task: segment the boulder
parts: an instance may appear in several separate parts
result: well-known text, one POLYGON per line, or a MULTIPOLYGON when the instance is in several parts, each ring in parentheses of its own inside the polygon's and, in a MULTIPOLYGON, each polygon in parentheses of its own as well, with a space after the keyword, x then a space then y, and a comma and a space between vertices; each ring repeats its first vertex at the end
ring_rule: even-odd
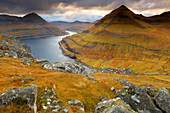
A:
POLYGON ((128 105, 122 100, 118 97, 119 98, 113 99, 104 100, 100 102, 96 105, 96 106, 94 110, 94 113, 131 113, 135 112, 129 107, 131 106, 128 105))
POLYGON ((21 104, 22 106, 22 103, 28 104, 28 106, 32 108, 32 110, 33 108, 35 113, 36 113, 37 107, 36 107, 37 91, 37 86, 33 84, 25 86, 22 88, 16 88, 9 90, 7 90, 0 95, 0 106, 2 107, 6 107, 7 105, 14 104, 14 105, 17 104, 21 104))
POLYGON ((170 113, 170 95, 167 89, 163 87, 161 87, 158 92, 154 98, 154 100, 161 110, 166 113, 170 113))
POLYGON ((50 88, 46 87, 44 92, 42 96, 41 95, 41 100, 40 100, 42 108, 48 110, 55 111, 53 112, 62 111, 66 113, 67 113, 69 109, 67 109, 69 108, 65 106, 60 100, 57 96, 53 89, 54 88, 50 88))
POLYGON ((157 107, 154 103, 151 96, 148 93, 146 89, 147 88, 140 87, 133 84, 126 80, 117 80, 120 82, 125 85, 126 85, 126 87, 117 91, 117 96, 121 98, 125 102, 130 105, 133 110, 139 112, 144 111, 142 112, 151 113, 162 113, 162 111, 158 108, 157 107))
POLYGON ((71 100, 67 101, 67 104, 74 106, 78 106, 82 111, 86 111, 84 110, 84 106, 83 103, 79 100, 73 99, 69 99, 71 100))
POLYGON ((120 100, 119 100, 113 104, 111 108, 106 112, 109 113, 133 113, 134 111, 128 109, 130 108, 127 104, 120 100))

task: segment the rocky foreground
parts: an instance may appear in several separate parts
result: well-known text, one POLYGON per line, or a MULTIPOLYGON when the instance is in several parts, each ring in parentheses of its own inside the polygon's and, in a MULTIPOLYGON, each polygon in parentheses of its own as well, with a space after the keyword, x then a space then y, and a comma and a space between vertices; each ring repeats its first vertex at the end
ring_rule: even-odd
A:
MULTIPOLYGON (((100 98, 100 102, 95 105, 93 112, 96 113, 131 113, 135 112, 144 113, 170 113, 170 95, 167 89, 163 87, 156 87, 145 84, 139 86, 135 85, 128 81, 119 79, 115 79, 111 82, 120 82, 125 87, 121 89, 117 89, 113 87, 110 90, 110 92, 116 95, 115 98, 108 98, 101 96, 95 98, 100 98)), ((54 83, 52 87, 46 86, 46 88, 41 90, 37 90, 38 86, 34 84, 27 84, 20 87, 17 87, 13 89, 7 90, 0 95, 0 107, 6 107, 11 104, 16 105, 20 105, 27 104, 30 108, 34 109, 34 112, 37 112, 37 107, 41 107, 42 109, 55 112, 60 111, 65 112, 65 113, 69 112, 69 106, 75 107, 79 108, 82 112, 86 112, 87 104, 85 104, 81 101, 74 98, 68 100, 64 104, 60 99, 58 92, 54 92, 57 87, 54 83), (36 97, 41 94, 40 98, 36 97), (40 102, 40 106, 36 105, 40 102)), ((19 59, 23 59, 25 60, 19 64, 22 65, 31 65, 32 62, 40 64, 43 67, 49 69, 53 71, 57 71, 74 73, 84 75, 94 80, 96 79, 91 75, 95 70, 84 65, 79 62, 59 62, 51 64, 50 62, 44 59, 36 59, 33 57, 29 47, 26 45, 15 39, 7 37, 1 37, 0 42, 0 53, 1 57, 8 56, 12 58, 19 59)), ((32 81, 32 78, 24 78, 19 75, 11 75, 10 78, 15 78, 16 77, 20 78, 20 82, 23 83, 26 81, 32 81)), ((98 83, 98 81, 94 81, 92 82, 98 83)), ((106 88, 108 87, 103 87, 106 88)))
MULTIPOLYGON (((160 87, 153 87, 146 85, 138 86, 133 84, 126 80, 117 80, 126 86, 122 89, 118 89, 116 92, 117 97, 113 99, 109 99, 107 98, 102 96, 100 97, 101 101, 101 102, 98 103, 94 109, 94 113, 136 113, 134 112, 143 113, 169 113, 170 111, 170 95, 167 89, 163 87, 159 88, 160 87)), ((30 85, 25 86, 22 88, 16 88, 11 90, 7 90, 3 93, 0 96, 0 105, 1 107, 5 107, 8 105, 12 104, 21 105, 24 103, 28 104, 28 106, 35 110, 33 111, 36 113, 37 109, 36 105, 37 97, 37 86, 32 84, 30 85)), ((69 111, 68 107, 63 104, 57 96, 53 89, 55 87, 51 88, 46 87, 40 99, 41 107, 46 110, 50 110, 55 112, 60 111, 62 111, 66 113, 69 111)), ((75 106, 79 107, 82 111, 86 111, 85 110, 84 104, 79 100, 73 99, 67 101, 67 105, 75 106)), ((115 89, 111 91, 115 92, 115 89)))

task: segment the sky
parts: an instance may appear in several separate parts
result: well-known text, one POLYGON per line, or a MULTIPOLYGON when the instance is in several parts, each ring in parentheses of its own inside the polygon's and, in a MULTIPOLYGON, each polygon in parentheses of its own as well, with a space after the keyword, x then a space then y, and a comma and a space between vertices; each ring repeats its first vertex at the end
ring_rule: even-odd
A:
POLYGON ((92 22, 96 20, 98 20, 115 9, 122 5, 125 5, 134 12, 138 14, 142 14, 145 16, 150 16, 160 14, 166 11, 170 11, 170 0, 0 0, 0 14, 7 14, 21 16, 25 15, 25 14, 34 12, 37 13, 45 19, 45 20, 50 21, 67 21, 72 22, 77 20, 82 21, 87 21, 92 22))

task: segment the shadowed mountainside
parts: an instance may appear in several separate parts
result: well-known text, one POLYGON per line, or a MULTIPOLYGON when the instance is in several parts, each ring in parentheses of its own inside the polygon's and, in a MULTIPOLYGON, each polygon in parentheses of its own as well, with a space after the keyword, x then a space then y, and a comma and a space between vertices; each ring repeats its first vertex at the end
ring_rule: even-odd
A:
POLYGON ((72 22, 58 21, 53 21, 49 23, 52 24, 52 25, 60 27, 62 29, 70 31, 80 32, 84 30, 87 30, 88 29, 94 25, 94 23, 86 22, 76 21, 72 22))
POLYGON ((29 13, 23 17, 19 17, 6 15, 0 15, 0 35, 4 35, 8 34, 8 35, 13 37, 16 38, 22 39, 29 38, 35 38, 51 36, 62 35, 68 34, 63 30, 61 29, 56 26, 53 26, 47 22, 37 14, 35 13, 29 13))
POLYGON ((117 66, 121 68, 125 66, 137 71, 156 70, 168 70, 169 65, 170 31, 169 33, 170 27, 170 13, 168 12, 163 13, 160 15, 150 17, 146 17, 134 13, 125 6, 123 5, 114 10, 109 14, 105 16, 100 20, 91 28, 79 34, 69 37, 65 38, 61 41, 62 47, 65 53, 70 56, 75 56, 79 60, 85 63, 94 67, 108 67, 117 66))

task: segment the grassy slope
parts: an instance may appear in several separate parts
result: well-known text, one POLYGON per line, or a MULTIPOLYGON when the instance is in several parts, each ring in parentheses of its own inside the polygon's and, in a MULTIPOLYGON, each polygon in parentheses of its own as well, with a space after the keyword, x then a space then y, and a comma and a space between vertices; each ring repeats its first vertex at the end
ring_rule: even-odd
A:
POLYGON ((170 43, 170 26, 169 22, 160 23, 152 24, 136 19, 137 14, 136 16, 133 12, 125 10, 120 12, 116 10, 112 13, 107 15, 101 19, 98 23, 87 31, 87 33, 82 33, 69 37, 65 38, 62 42, 63 47, 66 54, 72 56, 76 56, 80 60, 85 63, 96 68, 101 67, 114 67, 112 66, 120 67, 124 67, 124 66, 132 68, 135 71, 156 71, 160 70, 165 71, 163 70, 169 71, 170 67, 169 57, 170 43), (121 16, 128 16, 125 18, 121 16), (120 15, 118 14, 124 12, 120 15), (130 19, 125 19, 128 17, 130 19))
MULTIPOLYGON (((114 86, 117 89, 122 87, 121 83, 115 82, 104 82, 96 83, 98 82, 93 82, 86 77, 82 75, 60 72, 56 72, 44 69, 38 64, 33 63, 31 66, 20 65, 20 62, 22 62, 22 59, 13 59, 5 57, 6 58, 0 58, 0 90, 0 94, 4 92, 6 90, 17 87, 20 87, 25 84, 36 84, 38 87, 38 99, 39 101, 41 95, 42 95, 42 92, 45 88, 47 86, 53 87, 54 84, 56 84, 56 89, 54 89, 57 95, 61 100, 62 102, 66 103, 67 100, 72 99, 78 99, 82 101, 85 105, 86 106, 85 108, 87 112, 92 112, 95 106, 99 100, 99 96, 101 95, 105 96, 109 98, 113 98, 115 94, 111 92, 110 88, 114 86), (13 78, 9 78, 10 75, 20 75, 23 77, 28 78, 32 78, 33 80, 34 81, 24 82, 25 83, 19 82, 21 78, 17 77, 12 79, 13 78)), ((10 110, 11 107, 4 109, 0 108, 0 112, 17 112, 17 108, 18 109, 23 112, 24 112, 25 107, 21 107, 19 108, 15 107, 11 109, 10 110)), ((47 112, 46 110, 40 109, 40 104, 38 100, 37 102, 38 110, 39 113, 43 112, 47 112)), ((69 113, 73 112, 71 108, 69 109, 71 109, 69 113)), ((76 110, 75 112, 81 112, 76 110)))
MULTIPOLYGON (((92 81, 82 75, 72 74, 70 73, 56 72, 49 70, 43 68, 37 64, 34 63, 29 66, 21 65, 20 66, 20 62, 22 62, 22 59, 14 59, 6 57, 2 58, 0 58, 0 89, 0 94, 7 90, 17 87, 21 87, 25 84, 36 84, 38 87, 38 99, 37 104, 39 113, 50 112, 50 111, 43 110, 40 106, 39 100, 46 86, 54 87, 52 86, 56 83, 56 89, 54 89, 57 95, 61 100, 65 104, 67 100, 72 99, 78 99, 82 101, 85 105, 86 112, 93 112, 93 109, 95 106, 99 101, 99 96, 104 96, 109 98, 113 98, 115 97, 115 93, 111 92, 110 88, 114 86, 116 90, 123 87, 125 87, 119 83, 111 79, 118 79, 116 78, 126 79, 137 85, 144 84, 149 84, 155 86, 159 86, 159 87, 163 86, 169 89, 170 87, 170 83, 169 79, 166 79, 170 76, 162 75, 164 74, 157 76, 148 75, 150 76, 145 75, 141 75, 136 77, 128 75, 119 75, 107 74, 97 73, 93 75, 98 79, 99 83, 95 82, 92 81), (34 80, 32 81, 28 81, 23 83, 21 82, 19 77, 13 78, 9 78, 10 75, 20 75, 23 77, 27 78, 31 78, 34 80), (105 78, 102 81, 101 78, 105 78)), ((19 107, 15 106, 9 106, 6 108, 1 108, 0 111, 1 112, 15 113, 16 112, 28 112, 32 113, 34 111, 27 108, 29 107, 23 106, 19 107)), ((78 109, 73 108, 69 106, 70 110, 69 113, 79 113, 82 112, 78 109)))

